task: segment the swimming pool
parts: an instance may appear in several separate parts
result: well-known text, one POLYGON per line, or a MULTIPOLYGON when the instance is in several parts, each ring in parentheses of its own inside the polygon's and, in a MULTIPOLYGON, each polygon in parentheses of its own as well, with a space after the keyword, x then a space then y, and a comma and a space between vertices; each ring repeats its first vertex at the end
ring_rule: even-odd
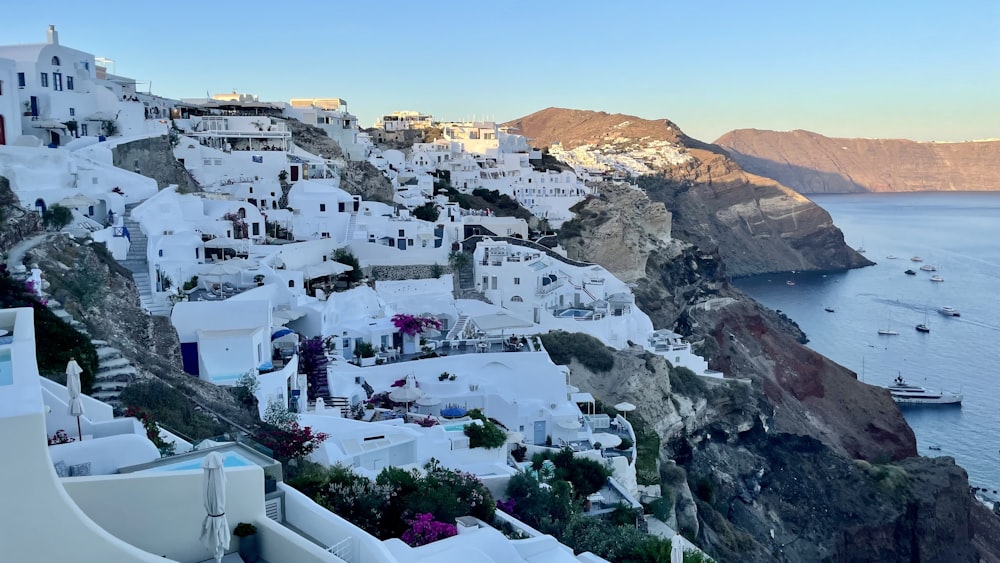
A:
POLYGON ((449 432, 464 432, 464 427, 474 422, 470 421, 461 423, 448 425, 444 426, 444 429, 449 432))
POLYGON ((568 309, 561 312, 558 316, 562 318, 582 318, 589 317, 593 315, 593 311, 589 310, 581 309, 568 309))
MULTIPOLYGON (((197 469, 201 469, 201 466, 206 456, 199 456, 188 460, 149 469, 150 472, 168 472, 197 469)), ((254 464, 238 453, 230 451, 221 454, 223 459, 223 465, 228 468, 253 466, 254 464)))

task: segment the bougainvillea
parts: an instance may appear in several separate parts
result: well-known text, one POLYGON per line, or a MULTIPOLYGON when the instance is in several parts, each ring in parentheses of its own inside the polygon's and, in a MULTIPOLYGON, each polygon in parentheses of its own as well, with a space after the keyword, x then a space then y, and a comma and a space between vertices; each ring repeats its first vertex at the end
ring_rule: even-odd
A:
POLYGON ((413 336, 431 329, 441 329, 441 322, 433 317, 424 317, 406 314, 396 314, 391 319, 395 327, 408 336, 413 336))
POLYGON ((416 518, 406 521, 410 524, 410 528, 404 532, 401 538, 404 542, 413 547, 425 545, 441 539, 453 536, 457 534, 457 529, 454 525, 434 520, 434 515, 427 513, 416 514, 416 518))
POLYGON ((329 436, 325 433, 312 431, 310 426, 302 427, 296 421, 284 426, 273 426, 260 430, 255 436, 256 440, 272 451, 274 457, 280 460, 288 460, 302 458, 310 454, 324 442, 329 436))

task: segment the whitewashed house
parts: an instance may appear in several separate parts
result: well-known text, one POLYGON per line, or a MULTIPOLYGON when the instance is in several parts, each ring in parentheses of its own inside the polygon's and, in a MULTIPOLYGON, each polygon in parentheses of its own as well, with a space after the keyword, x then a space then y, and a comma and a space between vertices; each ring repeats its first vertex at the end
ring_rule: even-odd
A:
POLYGON ((349 239, 348 229, 353 217, 360 208, 360 196, 354 196, 335 186, 315 181, 302 180, 295 183, 290 189, 288 195, 288 204, 293 210, 291 225, 294 237, 298 240, 306 240, 322 238, 330 238, 342 244, 349 239))
POLYGON ((6 145, 16 143, 22 132, 22 126, 21 119, 24 112, 18 93, 16 62, 10 59, 0 57, 0 145, 6 145))
POLYGON ((266 370, 271 368, 271 349, 270 340, 272 324, 270 302, 266 300, 237 300, 217 302, 180 302, 175 305, 171 314, 171 322, 179 337, 184 371, 206 381, 220 385, 234 385, 242 375, 253 370, 266 370))

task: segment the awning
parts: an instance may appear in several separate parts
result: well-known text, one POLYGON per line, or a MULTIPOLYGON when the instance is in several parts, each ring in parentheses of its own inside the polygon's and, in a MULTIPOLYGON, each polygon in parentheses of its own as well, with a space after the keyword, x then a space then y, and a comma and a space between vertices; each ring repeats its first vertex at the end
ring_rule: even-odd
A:
POLYGON ((492 332, 516 328, 530 328, 534 326, 531 322, 515 317, 504 312, 478 316, 471 319, 479 330, 487 333, 492 332))
POLYGON ((223 248, 238 249, 242 247, 245 241, 226 237, 219 237, 203 242, 205 248, 223 248))
POLYGON ((572 402, 577 403, 594 403, 595 400, 592 394, 587 392, 575 392, 571 394, 571 398, 572 402))
POLYGON ((65 129, 66 125, 61 122, 53 120, 34 120, 30 122, 32 127, 48 129, 65 129))
POLYGON ((96 205, 97 201, 83 194, 75 194, 75 195, 64 198, 55 204, 57 205, 68 208, 87 207, 92 205, 96 205))
POLYGON ((326 276, 339 275, 345 272, 353 270, 351 266, 334 261, 328 261, 315 264, 308 265, 303 268, 304 278, 308 280, 326 276))

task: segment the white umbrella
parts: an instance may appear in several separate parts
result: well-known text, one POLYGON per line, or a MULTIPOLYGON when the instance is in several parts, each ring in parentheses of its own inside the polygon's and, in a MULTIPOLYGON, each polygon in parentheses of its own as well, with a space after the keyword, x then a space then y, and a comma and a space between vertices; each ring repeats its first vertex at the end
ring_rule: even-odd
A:
POLYGON ((396 388, 390 392, 389 397, 392 401, 406 404, 408 411, 409 403, 413 402, 423 396, 424 392, 416 386, 416 379, 411 373, 405 377, 405 384, 401 387, 396 388))
POLYGON ((676 532, 672 540, 670 559, 670 563, 683 563, 684 553, 683 541, 682 536, 676 532))
MULTIPOLYGON (((636 406, 634 404, 627 402, 622 402, 615 405, 614 408, 619 411, 625 413, 636 410, 636 406)), ((627 414, 622 416, 627 419, 627 414)))
POLYGON ((216 561, 220 563, 231 541, 231 534, 225 513, 226 495, 226 479, 222 457, 216 452, 210 452, 206 457, 202 465, 205 474, 204 489, 204 506, 207 513, 202 526, 201 542, 211 550, 216 561))
POLYGON ((82 432, 80 418, 84 413, 84 408, 81 396, 82 392, 81 377, 82 369, 72 356, 66 367, 67 382, 66 385, 69 396, 68 414, 77 418, 78 434, 78 439, 82 441, 82 432))
POLYGON ((572 430, 581 428, 582 426, 581 422, 576 417, 571 419, 567 419, 559 420, 557 423, 558 426, 565 429, 572 430))

